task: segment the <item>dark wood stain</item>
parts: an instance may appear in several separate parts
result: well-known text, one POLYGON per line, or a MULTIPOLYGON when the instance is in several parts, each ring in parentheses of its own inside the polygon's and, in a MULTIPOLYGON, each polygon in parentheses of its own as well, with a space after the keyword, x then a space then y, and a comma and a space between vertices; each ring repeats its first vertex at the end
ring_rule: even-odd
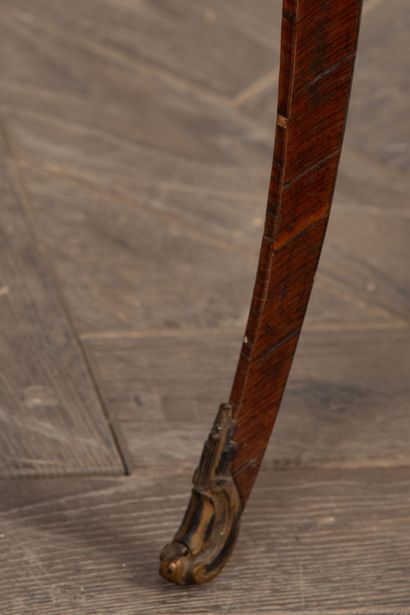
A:
POLYGON ((240 448, 233 462, 233 471, 244 504, 248 498, 271 433, 283 394, 306 310, 325 235, 341 149, 351 86, 362 2, 356 0, 325 2, 318 0, 309 2, 285 0, 282 24, 282 38, 278 101, 278 115, 267 214, 253 296, 244 341, 230 398, 237 419, 236 438, 240 448))

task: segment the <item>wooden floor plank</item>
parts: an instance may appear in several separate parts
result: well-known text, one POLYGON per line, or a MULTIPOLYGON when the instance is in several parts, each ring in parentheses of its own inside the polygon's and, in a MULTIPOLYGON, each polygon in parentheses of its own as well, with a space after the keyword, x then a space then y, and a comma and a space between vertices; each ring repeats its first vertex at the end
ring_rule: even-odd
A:
MULTIPOLYGON (((226 327, 243 330, 256 269, 259 242, 262 231, 262 217, 256 217, 252 202, 231 197, 218 200, 209 195, 192 195, 179 191, 161 192, 154 187, 140 199, 115 192, 105 194, 86 184, 26 169, 24 175, 42 238, 48 247, 67 293, 67 298, 81 334, 94 334, 106 331, 161 330, 226 327)), ((390 322, 407 313, 409 301, 407 290, 408 274, 401 258, 407 251, 407 226, 398 221, 360 217, 358 213, 349 213, 350 223, 340 211, 333 223, 310 309, 310 318, 317 324, 390 322), (361 225, 367 226, 368 250, 362 253, 361 240, 361 225)))
POLYGON ((267 459, 267 464, 278 462, 322 467, 335 466, 344 467, 409 465, 409 455, 410 423, 408 411, 410 388, 406 375, 410 368, 410 329, 325 332, 311 331, 307 329, 301 339, 290 380, 267 459))
MULTIPOLYGON (((193 4, 186 0, 174 0, 171 8, 163 2, 152 6, 146 3, 118 3, 112 0, 101 2, 89 2, 86 7, 80 2, 74 2, 67 12, 67 5, 40 0, 36 4, 43 17, 55 14, 57 21, 61 22, 61 14, 78 29, 82 36, 103 40, 105 45, 129 58, 135 58, 148 64, 151 68, 163 71, 177 79, 184 80, 194 88, 228 98, 235 95, 272 67, 272 62, 277 63, 279 58, 280 29, 281 25, 279 4, 262 0, 252 13, 244 0, 234 3, 226 1, 209 0, 205 3, 193 4), (115 14, 115 28, 112 27, 113 14, 115 14), (151 44, 153 35, 157 44, 151 44)), ((33 4, 24 3, 32 10, 33 4)))
POLYGON ((256 266, 257 248, 250 254, 240 246, 232 246, 227 238, 204 231, 198 223, 192 225, 166 211, 152 216, 144 201, 142 206, 134 199, 131 203, 115 194, 102 195, 87 187, 51 181, 44 192, 39 182, 36 186, 24 174, 43 239, 51 251, 79 329, 83 333, 118 330, 141 329, 171 329, 205 327, 234 326, 243 321, 251 288, 242 285, 241 268, 252 275, 256 266))
POLYGON ((271 67, 274 58, 278 59, 280 21, 274 11, 276 6, 266 0, 260 3, 252 14, 243 0, 237 3, 209 1, 191 4, 188 0, 173 0, 172 5, 162 2, 158 3, 102 1, 90 0, 86 3, 75 0, 68 5, 62 1, 36 0, 32 2, 18 0, 13 6, 13 15, 23 14, 50 30, 58 24, 88 41, 95 41, 127 62, 135 61, 144 62, 154 71, 164 73, 193 87, 225 97, 231 97, 248 85, 249 81, 262 74, 271 67), (233 64, 232 55, 237 60, 233 64))
MULTIPOLYGON (((307 466, 312 467, 409 464, 410 417, 408 411, 410 388, 407 377, 410 367, 410 339, 408 330, 309 331, 309 320, 295 362, 272 441, 264 462, 266 466, 307 466)), ((241 337, 233 333, 229 335, 215 332, 188 336, 180 335, 94 339, 85 340, 86 347, 98 369, 101 385, 109 410, 121 425, 137 467, 194 467, 216 409, 228 397, 241 337)))
POLYGON ((9 172, 9 159, 3 148, 3 140, 0 147, 1 227, 0 259, 1 263, 0 320, 0 423, 0 476, 41 475, 91 473, 121 473, 123 469, 107 420, 98 398, 87 366, 77 340, 67 319, 50 272, 27 217, 13 176, 9 172))
MULTIPOLYGON (((397 168, 388 168, 384 165, 351 149, 345 148, 342 155, 335 195, 335 201, 340 209, 348 214, 351 208, 374 215, 386 217, 410 217, 409 199, 410 187, 410 179, 397 168)), ((355 123, 351 123, 351 130, 354 130, 355 123)))
POLYGON ((246 512, 236 553, 221 576, 213 584, 199 588, 183 588, 170 585, 157 575, 157 553, 172 534, 186 505, 189 475, 165 474, 160 478, 118 479, 118 485, 92 491, 92 481, 67 497, 61 481, 61 499, 56 490, 47 499, 48 485, 43 481, 31 482, 30 489, 38 492, 36 505, 18 507, 1 515, 0 585, 1 607, 9 615, 26 615, 41 611, 42 615, 133 615, 138 612, 148 615, 237 613, 241 615, 259 613, 289 615, 294 613, 313 614, 367 615, 371 614, 405 615, 409 613, 410 536, 408 531, 410 480, 409 469, 362 470, 262 472, 246 512))
POLYGON ((410 310, 410 270, 407 265, 410 257, 410 244, 408 240, 410 229, 410 218, 398 216, 379 216, 366 212, 352 210, 345 212, 343 207, 334 207, 330 220, 318 275, 322 279, 358 301, 364 301, 368 306, 368 310, 380 314, 386 312, 399 319, 409 322, 410 310))
POLYGON ((143 177, 149 164, 149 160, 141 167, 136 163, 139 148, 148 156, 150 151, 177 160, 173 166, 178 167, 178 162, 190 166, 212 162, 227 170, 242 158, 251 142, 255 158, 262 159, 265 147, 259 129, 228 107, 198 94, 188 86, 167 80, 134 60, 125 64, 115 55, 110 54, 107 47, 97 43, 91 38, 77 36, 78 27, 68 30, 63 24, 63 11, 58 22, 46 30, 41 19, 21 19, 22 11, 8 6, 1 25, 2 55, 6 58, 13 58, 13 71, 6 60, 2 65, 1 105, 21 151, 62 164, 70 162, 76 168, 90 171, 105 168, 105 172, 126 174, 129 163, 128 175, 143 177), (30 103, 15 89, 24 88, 30 96, 30 103), (40 149, 37 141, 40 130, 43 141, 40 149), (108 165, 107 157, 108 149, 110 153, 108 165), (56 133, 61 133, 58 141, 56 133))
MULTIPOLYGON (((270 128, 246 124, 235 111, 205 101, 144 71, 138 63, 133 68, 105 55, 106 47, 90 45, 98 30, 89 31, 90 39, 67 35, 66 18, 77 28, 88 27, 90 13, 80 26, 78 8, 59 12, 53 7, 49 24, 38 48, 39 16, 47 3, 40 1, 30 11, 25 4, 8 6, 4 29, 4 49, 15 58, 12 72, 5 66, 6 79, 0 89, 2 103, 22 171, 38 209, 43 231, 65 285, 81 331, 163 328, 187 327, 242 326, 252 285, 262 224, 271 153, 270 128), (161 262, 164 251, 173 251, 172 274, 161 262), (189 300, 181 305, 182 290, 193 290, 189 300), (18 87, 30 88, 29 104, 18 87), (170 290, 168 282, 170 275, 179 282, 170 290), (115 301, 111 289, 114 278, 116 292, 115 301), (102 255, 107 259, 102 269, 102 255)), ((391 175, 354 161, 343 166, 336 196, 340 217, 334 215, 312 305, 317 322, 352 321, 366 323, 408 318, 408 276, 403 266, 407 253, 407 223, 362 216, 382 212, 387 200, 393 203, 391 216, 406 217, 407 186, 390 188, 391 175), (366 250, 361 243, 361 228, 366 228, 366 250), (376 176, 378 188, 364 189, 376 176)))
POLYGON ((410 78, 402 59, 410 53, 410 47, 407 33, 410 26, 410 17, 406 0, 391 0, 379 4, 374 10, 363 16, 360 40, 351 102, 350 115, 346 137, 346 144, 360 153, 370 156, 389 168, 398 169, 407 175, 410 162, 410 150, 409 143, 410 127, 409 114, 410 78))
POLYGON ((45 504, 57 503, 61 504, 79 496, 92 493, 97 494, 102 490, 106 491, 112 488, 117 489, 121 479, 117 476, 63 476, 65 477, 29 478, 20 477, 13 479, 0 478, 0 490, 1 494, 0 505, 0 513, 7 513, 11 516, 16 513, 20 514, 24 510, 34 511, 45 504))

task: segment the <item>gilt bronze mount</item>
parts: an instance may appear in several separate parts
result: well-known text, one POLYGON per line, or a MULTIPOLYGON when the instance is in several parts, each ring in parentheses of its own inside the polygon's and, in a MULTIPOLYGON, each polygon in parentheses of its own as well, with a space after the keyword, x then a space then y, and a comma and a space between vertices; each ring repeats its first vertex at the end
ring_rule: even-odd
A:
POLYGON ((160 573, 164 578, 181 585, 206 583, 214 578, 221 570, 229 557, 238 535, 241 510, 240 498, 231 473, 231 458, 236 449, 236 445, 232 438, 234 429, 234 423, 232 415, 232 407, 228 404, 221 404, 211 431, 205 443, 199 465, 193 476, 193 487, 190 502, 180 527, 176 533, 172 542, 163 549, 160 556, 160 573))

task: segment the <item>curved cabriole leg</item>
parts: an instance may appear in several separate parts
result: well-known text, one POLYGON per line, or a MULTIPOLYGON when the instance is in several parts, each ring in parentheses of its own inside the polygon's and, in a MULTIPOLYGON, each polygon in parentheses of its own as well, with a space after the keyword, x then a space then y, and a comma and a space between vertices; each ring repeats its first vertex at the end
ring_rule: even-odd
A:
POLYGON ((160 573, 169 580, 179 584, 205 583, 217 575, 228 559, 238 535, 239 519, 251 491, 275 422, 303 322, 325 234, 341 150, 353 74, 362 0, 284 0, 283 7, 279 88, 275 143, 265 225, 254 291, 246 330, 229 403, 221 406, 194 476, 191 500, 182 523, 173 540, 161 553, 160 573))

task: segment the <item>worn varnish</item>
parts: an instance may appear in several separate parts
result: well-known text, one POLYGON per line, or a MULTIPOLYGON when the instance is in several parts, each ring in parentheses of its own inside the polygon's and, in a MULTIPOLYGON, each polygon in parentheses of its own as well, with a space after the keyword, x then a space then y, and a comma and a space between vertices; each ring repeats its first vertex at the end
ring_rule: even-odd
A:
POLYGON ((341 149, 352 78, 362 2, 356 0, 329 2, 323 1, 307 2, 301 1, 284 1, 282 25, 282 44, 275 145, 265 226, 256 281, 241 354, 230 398, 237 420, 235 436, 240 446, 233 463, 233 470, 243 502, 247 499, 267 445, 283 393, 303 321, 326 230, 341 149))

